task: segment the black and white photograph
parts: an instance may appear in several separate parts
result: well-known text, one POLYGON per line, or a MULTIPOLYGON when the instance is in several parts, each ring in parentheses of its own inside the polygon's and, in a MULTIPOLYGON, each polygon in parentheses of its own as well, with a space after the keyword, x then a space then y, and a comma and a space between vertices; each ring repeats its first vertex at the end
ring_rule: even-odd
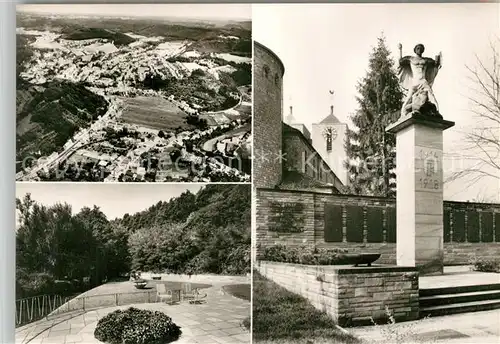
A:
POLYGON ((0 101, 11 140, 2 145, 4 158, 10 150, 10 177, 2 173, 2 194, 11 196, 10 207, 2 205, 5 232, 0 243, 2 277, 11 288, 1 288, 0 343, 35 344, 499 344, 500 328, 500 4, 486 0, 464 3, 411 2, 369 3, 183 3, 111 1, 67 4, 26 2, 12 5, 11 33, 0 10, 1 78, 9 104, 0 101), (4 48, 3 41, 10 36, 12 48, 4 48), (10 74, 12 90, 4 85, 10 74), (3 64, 11 56, 10 70, 3 64), (10 190, 6 179, 16 184, 10 190))
POLYGON ((250 343, 250 270, 251 186, 246 184, 229 184, 49 183, 18 183, 16 191, 16 343, 47 343, 54 344, 77 343, 250 343))
POLYGON ((353 4, 254 4, 252 14, 254 46, 254 194, 256 205, 253 238, 252 331, 253 343, 497 343, 499 338, 500 300, 500 75, 498 4, 493 3, 353 4))
POLYGON ((252 78, 251 4, 145 4, 29 5, 17 5, 17 40, 16 181, 150 182, 249 182, 251 174, 252 78))

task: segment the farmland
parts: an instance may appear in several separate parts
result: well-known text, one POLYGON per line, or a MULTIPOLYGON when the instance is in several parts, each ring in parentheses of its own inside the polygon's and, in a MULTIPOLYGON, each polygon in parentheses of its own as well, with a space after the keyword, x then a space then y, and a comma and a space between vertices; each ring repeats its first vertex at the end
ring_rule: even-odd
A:
POLYGON ((193 129, 193 126, 186 124, 187 114, 178 108, 178 106, 163 98, 159 97, 140 97, 128 98, 124 98, 124 109, 122 114, 122 118, 124 122, 159 130, 174 130, 178 128, 187 129, 193 129))

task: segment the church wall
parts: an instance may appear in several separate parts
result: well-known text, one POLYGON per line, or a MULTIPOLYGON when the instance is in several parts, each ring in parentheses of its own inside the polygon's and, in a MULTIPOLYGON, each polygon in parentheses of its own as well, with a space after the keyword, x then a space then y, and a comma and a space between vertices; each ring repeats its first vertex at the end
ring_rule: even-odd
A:
POLYGON ((305 139, 296 134, 289 134, 283 136, 283 150, 285 154, 283 164, 284 171, 296 171, 306 175, 311 178, 319 182, 326 184, 332 184, 336 186, 340 189, 338 178, 335 175, 327 166, 321 157, 310 145, 305 142, 305 139))

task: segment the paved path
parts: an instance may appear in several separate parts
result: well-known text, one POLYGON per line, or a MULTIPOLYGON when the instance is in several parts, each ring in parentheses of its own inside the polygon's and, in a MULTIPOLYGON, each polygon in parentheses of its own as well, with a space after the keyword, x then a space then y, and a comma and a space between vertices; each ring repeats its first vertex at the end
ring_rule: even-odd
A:
POLYGON ((371 343, 465 343, 488 344, 493 343, 497 344, 500 343, 500 310, 477 312, 435 317, 415 321, 375 327, 376 326, 370 326, 346 329, 351 333, 371 343), (408 333, 408 337, 403 341, 395 341, 395 335, 388 334, 388 332, 399 333, 408 333))
POLYGON ((126 309, 132 306, 143 309, 162 311, 171 317, 175 323, 181 327, 182 335, 177 344, 205 343, 222 344, 231 344, 250 343, 250 334, 242 325, 242 321, 250 315, 250 303, 222 292, 219 284, 215 283, 213 287, 202 290, 207 293, 206 303, 196 305, 187 303, 176 305, 168 305, 161 303, 146 303, 115 307, 102 308, 86 311, 68 313, 42 320, 16 329, 16 344, 65 344, 82 343, 95 344, 100 342, 94 338, 93 334, 98 320, 107 314, 117 309, 126 309))

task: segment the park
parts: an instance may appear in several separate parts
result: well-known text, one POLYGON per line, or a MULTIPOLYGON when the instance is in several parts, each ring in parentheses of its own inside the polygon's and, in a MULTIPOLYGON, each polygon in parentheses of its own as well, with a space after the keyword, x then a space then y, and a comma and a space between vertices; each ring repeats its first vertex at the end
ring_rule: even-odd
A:
POLYGON ((32 183, 17 185, 18 227, 16 237, 17 244, 16 343, 153 343, 250 343, 250 186, 206 184, 183 185, 169 184, 158 186, 134 184, 123 185, 111 184, 71 184, 60 185, 32 183))

